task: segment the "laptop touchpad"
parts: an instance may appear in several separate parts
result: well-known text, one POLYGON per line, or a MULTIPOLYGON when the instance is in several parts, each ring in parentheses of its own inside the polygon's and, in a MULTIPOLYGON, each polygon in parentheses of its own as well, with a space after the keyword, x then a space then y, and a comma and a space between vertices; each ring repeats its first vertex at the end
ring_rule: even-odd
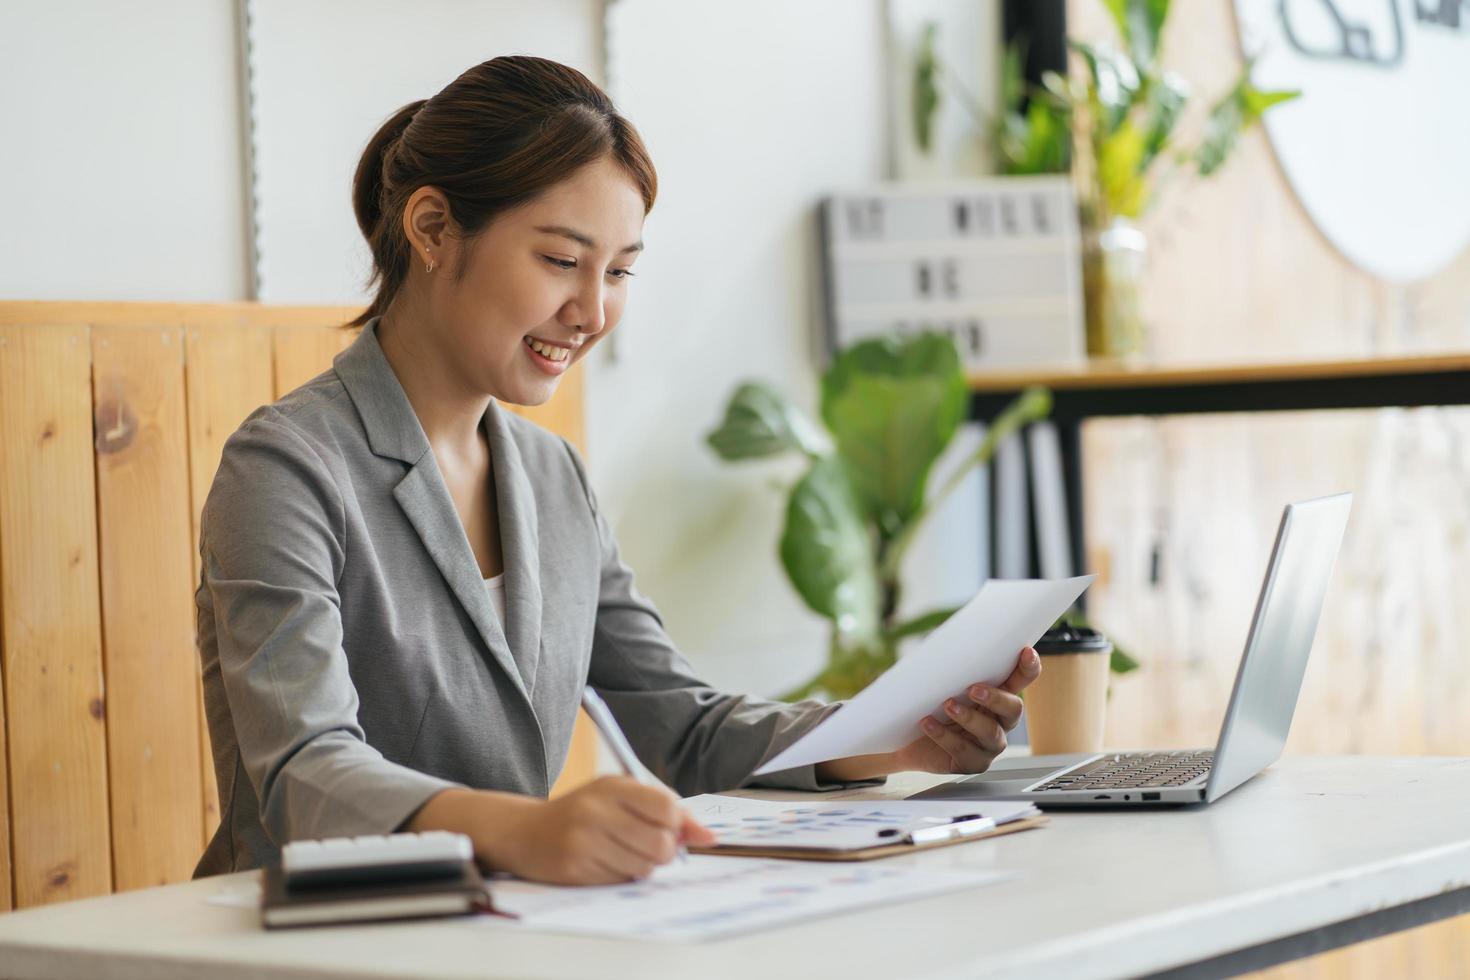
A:
POLYGON ((1000 758, 987 772, 962 777, 942 783, 913 795, 908 799, 988 799, 1025 798, 1027 788, 1070 767, 1096 756, 1090 753, 1077 753, 1028 757, 1000 758))
POLYGON ((990 783, 1019 781, 1028 784, 1042 779, 1058 770, 1056 765, 1027 768, 995 768, 983 773, 968 776, 959 781, 969 783, 990 783))

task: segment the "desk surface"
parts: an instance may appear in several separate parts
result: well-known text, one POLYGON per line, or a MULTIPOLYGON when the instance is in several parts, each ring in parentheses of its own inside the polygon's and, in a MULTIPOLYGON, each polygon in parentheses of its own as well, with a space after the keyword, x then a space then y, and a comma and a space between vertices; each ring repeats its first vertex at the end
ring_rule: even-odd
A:
MULTIPOLYGON (((1012 883, 701 945, 686 946, 515 932, 463 920, 263 933, 252 910, 207 905, 204 900, 252 872, 0 915, 0 971, 8 977, 121 977, 307 975, 490 977, 647 977, 901 976, 944 977, 1125 976, 1158 971, 1470 886, 1470 758, 1290 757, 1213 805, 1185 810, 1053 813, 1051 825, 1040 830, 892 859, 927 865, 1012 870, 1023 875, 1012 883)), ((892 797, 932 784, 933 777, 905 776, 881 788, 824 797, 892 797)))

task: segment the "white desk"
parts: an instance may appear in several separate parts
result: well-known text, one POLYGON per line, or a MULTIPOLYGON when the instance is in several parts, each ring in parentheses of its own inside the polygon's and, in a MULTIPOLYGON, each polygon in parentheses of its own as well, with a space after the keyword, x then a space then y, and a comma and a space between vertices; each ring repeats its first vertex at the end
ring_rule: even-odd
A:
MULTIPOLYGON (((933 865, 1009 869, 1025 875, 1013 883, 708 944, 686 946, 511 932, 457 920, 264 933, 253 911, 205 905, 205 899, 252 872, 0 915, 0 976, 20 978, 94 976, 111 978, 307 976, 699 978, 853 977, 1129 977, 1199 963, 1189 975, 1225 975, 1470 910, 1470 758, 1289 757, 1212 806, 1179 811, 1055 813, 1045 829, 892 859, 933 865)), ((935 780, 911 775, 849 797, 903 795, 935 780)))

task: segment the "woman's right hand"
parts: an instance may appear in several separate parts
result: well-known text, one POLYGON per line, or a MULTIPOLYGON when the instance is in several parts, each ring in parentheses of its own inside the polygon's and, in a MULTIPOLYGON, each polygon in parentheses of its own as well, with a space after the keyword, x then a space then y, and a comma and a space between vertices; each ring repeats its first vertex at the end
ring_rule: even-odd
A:
POLYGON ((508 871, 524 879, 560 884, 604 884, 646 878, 656 867, 673 859, 680 843, 711 844, 715 836, 685 812, 674 794, 661 786, 647 786, 628 776, 605 776, 550 801, 496 792, 451 789, 434 796, 404 827, 408 830, 444 829, 468 834, 479 862, 488 869, 508 871))
POLYGON ((714 835, 682 810, 678 797, 664 787, 645 785, 628 776, 605 776, 566 794, 519 813, 519 824, 506 838, 520 838, 522 846, 504 856, 505 868, 524 878, 564 884, 589 884, 618 882, 649 877, 655 867, 673 860, 681 843, 712 844, 714 835))

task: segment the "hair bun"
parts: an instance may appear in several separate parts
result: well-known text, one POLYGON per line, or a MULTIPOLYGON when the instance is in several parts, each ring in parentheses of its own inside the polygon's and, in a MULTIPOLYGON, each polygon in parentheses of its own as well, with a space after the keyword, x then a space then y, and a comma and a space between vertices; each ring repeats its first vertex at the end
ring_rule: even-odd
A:
POLYGON ((382 217, 383 207, 384 172, 388 154, 394 151, 419 110, 427 103, 428 99, 420 99, 403 106, 383 123, 368 143, 360 159, 353 181, 353 206, 358 225, 364 236, 370 240, 382 217))

